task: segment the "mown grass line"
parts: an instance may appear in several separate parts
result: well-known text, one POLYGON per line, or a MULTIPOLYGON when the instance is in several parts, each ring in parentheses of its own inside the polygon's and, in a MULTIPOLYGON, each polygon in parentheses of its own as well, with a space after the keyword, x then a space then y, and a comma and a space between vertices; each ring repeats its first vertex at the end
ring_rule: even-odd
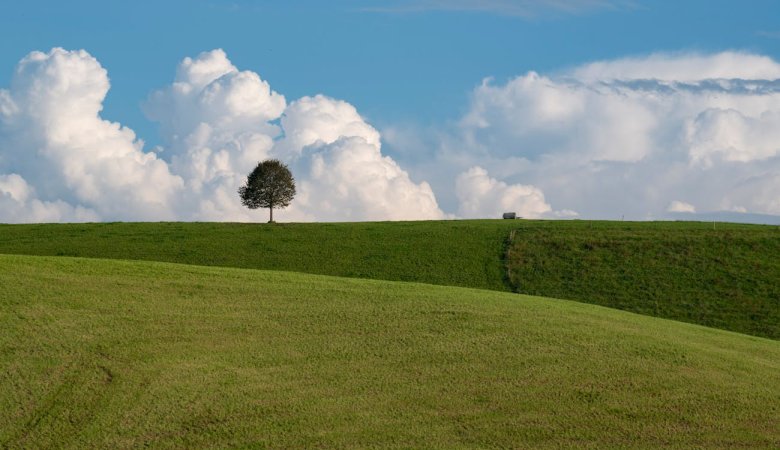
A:
POLYGON ((582 301, 644 314, 678 320, 776 339, 780 337, 780 227, 728 224, 703 223, 649 222, 638 223, 569 221, 565 222, 523 222, 513 242, 509 259, 511 282, 517 292, 582 301))
POLYGON ((0 446, 11 448, 214 448, 237 447, 300 448, 399 448, 722 447, 776 447, 780 439, 777 418, 780 411, 780 342, 578 303, 483 290, 290 273, 156 263, 0 255, 0 446))

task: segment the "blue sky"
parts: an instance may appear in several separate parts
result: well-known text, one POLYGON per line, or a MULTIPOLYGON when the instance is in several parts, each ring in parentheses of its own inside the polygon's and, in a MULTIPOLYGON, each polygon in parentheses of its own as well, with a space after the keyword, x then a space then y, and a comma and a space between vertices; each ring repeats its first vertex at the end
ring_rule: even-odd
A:
POLYGON ((154 0, 119 1, 93 0, 52 1, 48 0, 4 1, 0 18, 0 86, 6 86, 17 62, 31 50, 46 50, 57 46, 69 49, 86 49, 107 68, 113 85, 106 103, 105 116, 131 126, 148 141, 157 141, 155 128, 143 115, 138 104, 152 91, 172 81, 175 64, 186 56, 222 47, 239 68, 256 71, 277 90, 293 98, 322 92, 348 101, 378 126, 399 122, 427 123, 456 118, 466 108, 469 91, 487 76, 502 80, 533 70, 545 73, 591 61, 662 51, 712 51, 739 49, 780 57, 780 3, 771 0, 731 1, 666 1, 604 2, 604 6, 583 7, 573 13, 542 6, 531 8, 531 16, 517 16, 498 7, 491 11, 448 10, 435 2, 372 1, 154 0), (372 13, 371 8, 389 11, 372 13))
POLYGON ((305 191, 289 209, 289 220, 376 220, 380 219, 490 217, 510 208, 531 217, 655 219, 716 212, 780 216, 780 108, 780 5, 777 1, 523 0, 371 0, 313 1, 218 0, 96 1, 9 0, 0 5, 0 207, 0 221, 127 220, 261 220, 260 215, 247 215, 231 196, 254 157, 279 157, 295 167, 305 191), (133 176, 102 180, 98 172, 121 166, 133 176), (146 143, 143 147, 109 122, 131 129, 146 143), (211 66, 214 75, 202 83, 197 72, 211 66), (117 200, 134 206, 115 210, 117 200), (323 176, 322 165, 337 175, 323 176))

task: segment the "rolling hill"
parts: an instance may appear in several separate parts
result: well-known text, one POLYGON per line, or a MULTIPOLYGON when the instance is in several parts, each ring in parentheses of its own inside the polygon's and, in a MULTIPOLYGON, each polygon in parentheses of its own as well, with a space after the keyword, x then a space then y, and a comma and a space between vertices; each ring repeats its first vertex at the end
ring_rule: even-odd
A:
POLYGON ((436 221, 432 222, 393 222, 270 224, 206 223, 123 223, 0 225, 0 253, 147 260, 214 266, 280 270, 350 277, 419 282, 498 290, 506 290, 503 254, 507 235, 517 224, 511 221, 436 221))
POLYGON ((156 223, 0 225, 0 253, 147 260, 206 265, 291 271, 350 277, 417 282, 508 291, 588 302, 621 309, 762 336, 780 340, 780 227, 716 223, 684 222, 513 221, 483 220, 469 221, 296 224, 156 223))
POLYGON ((416 448, 603 447, 776 447, 780 441, 780 342, 580 303, 483 290, 291 273, 150 262, 0 255, 0 448, 152 447, 157 448, 268 447, 416 448))
POLYGON ((678 320, 776 339, 780 337, 780 227, 692 222, 611 222, 558 221, 538 223, 527 222, 516 230, 508 254, 509 278, 516 292, 582 301, 644 314, 678 320))

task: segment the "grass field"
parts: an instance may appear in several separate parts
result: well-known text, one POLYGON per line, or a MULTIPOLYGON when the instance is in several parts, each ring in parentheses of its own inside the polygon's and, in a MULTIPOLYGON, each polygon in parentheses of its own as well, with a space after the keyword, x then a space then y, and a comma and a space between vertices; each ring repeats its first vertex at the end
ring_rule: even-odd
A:
POLYGON ((510 279, 516 291, 528 294, 577 300, 654 316, 663 317, 772 338, 780 340, 780 227, 727 224, 702 223, 648 222, 635 223, 613 222, 556 221, 552 222, 524 222, 515 234, 509 253, 510 279))
POLYGON ((658 447, 778 447, 780 441, 780 342, 623 312, 587 304, 472 289, 287 273, 159 263, 0 255, 0 448, 125 448, 324 447, 359 448, 658 447))
POLYGON ((197 223, 132 223, 0 225, 0 253, 150 260, 201 265, 280 270, 351 277, 420 282, 498 290, 509 290, 502 261, 505 242, 509 232, 516 224, 511 221, 472 221, 276 224, 197 223))
POLYGON ((158 223, 0 225, 0 253, 151 260, 202 265, 281 270, 351 277, 420 282, 516 292, 576 300, 776 339, 780 336, 780 227, 720 224, 689 222, 623 222, 482 220, 464 221, 294 224, 158 223), (506 259, 507 242, 514 229, 514 240, 506 259))

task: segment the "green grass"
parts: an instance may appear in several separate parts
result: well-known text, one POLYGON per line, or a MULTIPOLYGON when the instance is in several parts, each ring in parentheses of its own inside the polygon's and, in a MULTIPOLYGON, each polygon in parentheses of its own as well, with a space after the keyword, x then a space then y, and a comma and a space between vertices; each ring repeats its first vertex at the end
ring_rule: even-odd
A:
POLYGON ((227 447, 450 448, 638 447, 777 448, 780 443, 780 342, 578 303, 481 290, 301 274, 142 262, 0 255, 0 447, 17 448, 223 448, 227 447))
POLYGON ((193 223, 115 223, 79 224, 0 225, 0 253, 149 260, 203 265, 292 271, 341 276, 403 281, 411 281, 509 291, 502 260, 506 236, 516 224, 511 221, 478 221, 276 224, 193 223))
POLYGON ((634 223, 569 221, 565 222, 524 222, 515 234, 509 255, 510 279, 518 292, 535 295, 577 300, 654 316, 663 317, 772 338, 780 340, 780 227, 726 224, 699 223, 651 222, 634 223))
POLYGON ((201 265, 281 270, 361 278, 419 282, 517 292, 586 302, 766 337, 780 338, 780 227, 722 224, 680 222, 641 222, 527 221, 480 220, 469 221, 285 224, 147 223, 0 225, 0 253, 151 260, 201 265), (507 262, 503 260, 510 231, 517 229, 507 262))

